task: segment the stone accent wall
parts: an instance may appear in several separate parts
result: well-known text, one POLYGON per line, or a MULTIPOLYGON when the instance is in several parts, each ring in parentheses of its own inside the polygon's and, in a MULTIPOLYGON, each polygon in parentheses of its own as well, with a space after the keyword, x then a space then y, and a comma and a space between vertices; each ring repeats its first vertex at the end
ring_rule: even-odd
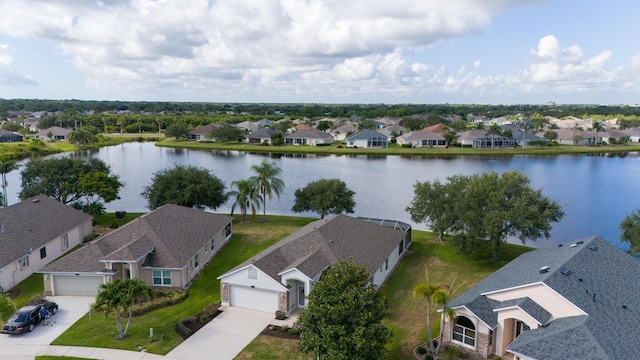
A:
POLYGON ((451 346, 461 351, 461 352, 473 355, 478 355, 486 359, 489 357, 491 350, 489 344, 489 335, 476 332, 476 350, 474 351, 466 347, 460 345, 451 341, 452 327, 452 323, 448 321, 445 325, 445 329, 443 335, 443 345, 451 346))
POLYGON ((229 303, 229 287, 227 283, 222 282, 220 286, 221 286, 220 293, 221 298, 221 302, 229 303))
POLYGON ((278 310, 283 312, 288 315, 288 292, 284 291, 285 292, 280 292, 278 296, 278 310))
POLYGON ((480 355, 485 358, 488 358, 490 354, 489 355, 490 350, 489 343, 489 335, 476 332, 476 353, 480 355))

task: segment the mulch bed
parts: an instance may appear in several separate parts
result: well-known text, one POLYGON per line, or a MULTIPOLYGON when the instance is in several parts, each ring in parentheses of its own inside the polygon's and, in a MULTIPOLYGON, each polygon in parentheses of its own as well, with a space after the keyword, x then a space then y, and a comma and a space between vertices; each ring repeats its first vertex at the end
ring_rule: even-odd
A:
POLYGON ((261 332, 261 335, 265 335, 275 337, 289 339, 299 340, 300 338, 299 334, 295 334, 289 333, 288 328, 283 328, 279 326, 269 325, 261 332))
MULTIPOLYGON (((176 332, 182 336, 184 340, 185 339, 192 335, 207 324, 207 322, 204 323, 200 321, 201 315, 204 313, 201 313, 196 316, 196 321, 190 322, 185 322, 184 325, 191 330, 191 334, 185 336, 182 334, 176 328, 176 332)), ((209 317, 209 321, 213 320, 218 315, 223 312, 217 309, 213 316, 209 317)))

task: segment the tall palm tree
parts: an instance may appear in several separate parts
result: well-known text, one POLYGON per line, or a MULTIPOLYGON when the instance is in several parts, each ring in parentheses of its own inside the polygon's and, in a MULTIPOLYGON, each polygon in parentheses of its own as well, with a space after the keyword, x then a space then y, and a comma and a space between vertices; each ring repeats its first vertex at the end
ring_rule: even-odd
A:
POLYGON ((7 192, 6 190, 7 186, 6 174, 10 172, 18 169, 18 164, 14 161, 3 158, 4 159, 0 159, 0 173, 1 177, 2 195, 2 206, 8 206, 7 192))
POLYGON ((261 195, 261 199, 263 204, 263 216, 266 216, 266 208, 267 196, 270 201, 274 193, 278 198, 284 189, 284 181, 278 177, 282 172, 282 169, 278 167, 276 163, 263 160, 261 164, 251 166, 251 169, 257 174, 251 177, 250 180, 261 195))
POLYGON ((244 223, 246 219, 247 210, 251 210, 252 215, 255 216, 257 208, 259 208, 261 203, 261 199, 258 195, 257 189, 254 185, 253 181, 249 180, 236 180, 231 183, 231 187, 234 187, 238 190, 233 190, 228 193, 228 196, 235 197, 235 201, 232 206, 231 215, 233 215, 235 208, 239 206, 241 214, 241 221, 244 223))
POLYGON ((605 130, 602 124, 602 122, 598 121, 593 121, 592 125, 592 129, 594 133, 594 141, 593 145, 597 145, 598 144, 597 135, 598 132, 601 132, 605 130))
POLYGON ((427 283, 420 283, 415 286, 413 290, 413 298, 421 298, 425 299, 427 307, 426 312, 427 331, 428 345, 430 353, 435 354, 436 350, 433 343, 433 338, 431 328, 431 317, 434 294, 439 291, 443 291, 436 286, 430 283, 429 282, 427 277, 427 283))

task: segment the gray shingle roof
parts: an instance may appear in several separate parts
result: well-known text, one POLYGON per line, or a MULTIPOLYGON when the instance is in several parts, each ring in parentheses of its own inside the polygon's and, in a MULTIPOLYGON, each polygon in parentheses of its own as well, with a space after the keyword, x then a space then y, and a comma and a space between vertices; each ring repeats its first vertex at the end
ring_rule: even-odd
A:
POLYGON ((262 130, 255 131, 245 137, 249 138, 270 139, 274 133, 275 134, 282 133, 281 131, 272 129, 260 129, 262 130))
POLYGON ((0 269, 24 256, 25 249, 37 249, 54 239, 87 222, 91 221, 91 216, 51 198, 44 195, 39 195, 2 209, 0 209, 0 223, 4 229, 0 234, 0 269))
POLYGON ((534 301, 528 297, 523 297, 525 298, 520 298, 504 301, 495 306, 494 307, 494 311, 498 311, 502 309, 517 307, 519 308, 535 319, 539 325, 544 325, 551 319, 552 315, 546 310, 534 301))
POLYGON ((299 130, 291 134, 285 136, 285 138, 289 139, 290 138, 300 138, 323 139, 330 139, 334 138, 330 134, 320 131, 316 129, 311 129, 307 130, 299 130))
POLYGON ((373 274, 380 267, 391 252, 405 238, 405 233, 401 230, 396 230, 359 219, 344 215, 336 215, 310 223, 252 258, 232 269, 229 273, 246 266, 252 264, 279 282, 281 272, 295 267, 309 277, 314 278, 325 268, 340 259, 346 260, 353 259, 354 263, 364 265, 369 273, 373 274))
POLYGON ((388 138, 387 136, 376 131, 369 129, 365 130, 349 136, 348 138, 347 136, 347 141, 360 140, 365 140, 375 138, 384 138, 386 141, 388 138))
MULTIPOLYGON (((476 296, 504 289, 535 283, 543 283, 584 311, 588 315, 554 320, 534 331, 523 333, 508 349, 531 358, 552 360, 571 359, 640 359, 640 273, 640 262, 599 237, 594 236, 558 246, 544 248, 523 254, 449 303, 451 307, 464 306, 474 300, 476 296), (548 272, 539 272, 544 265, 549 267, 548 272)), ((529 314, 542 319, 541 314, 529 314)))
POLYGON ((170 268, 181 268, 186 265, 196 252, 216 234, 232 221, 232 217, 216 214, 172 204, 167 204, 134 220, 75 252, 72 256, 66 256, 43 268, 42 272, 98 272, 104 270, 104 264, 99 261, 115 261, 122 260, 135 261, 146 255, 153 249, 153 253, 145 259, 143 266, 170 268))

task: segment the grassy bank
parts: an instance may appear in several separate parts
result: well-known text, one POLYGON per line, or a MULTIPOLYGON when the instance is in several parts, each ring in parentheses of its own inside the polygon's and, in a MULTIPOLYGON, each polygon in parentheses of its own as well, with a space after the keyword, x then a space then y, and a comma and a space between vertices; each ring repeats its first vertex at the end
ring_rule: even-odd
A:
POLYGON ((228 143, 219 143, 215 142, 209 143, 190 141, 177 141, 172 138, 158 142, 156 146, 206 150, 239 151, 258 153, 327 155, 389 155, 434 157, 468 155, 479 155, 483 156, 498 155, 547 155, 570 154, 604 154, 611 153, 615 154, 633 151, 640 151, 640 143, 617 145, 585 146, 574 146, 562 145, 554 147, 537 147, 502 149, 485 149, 452 147, 446 148, 403 148, 397 144, 390 144, 389 148, 379 149, 347 148, 343 145, 336 143, 326 146, 268 146, 235 142, 228 143))

